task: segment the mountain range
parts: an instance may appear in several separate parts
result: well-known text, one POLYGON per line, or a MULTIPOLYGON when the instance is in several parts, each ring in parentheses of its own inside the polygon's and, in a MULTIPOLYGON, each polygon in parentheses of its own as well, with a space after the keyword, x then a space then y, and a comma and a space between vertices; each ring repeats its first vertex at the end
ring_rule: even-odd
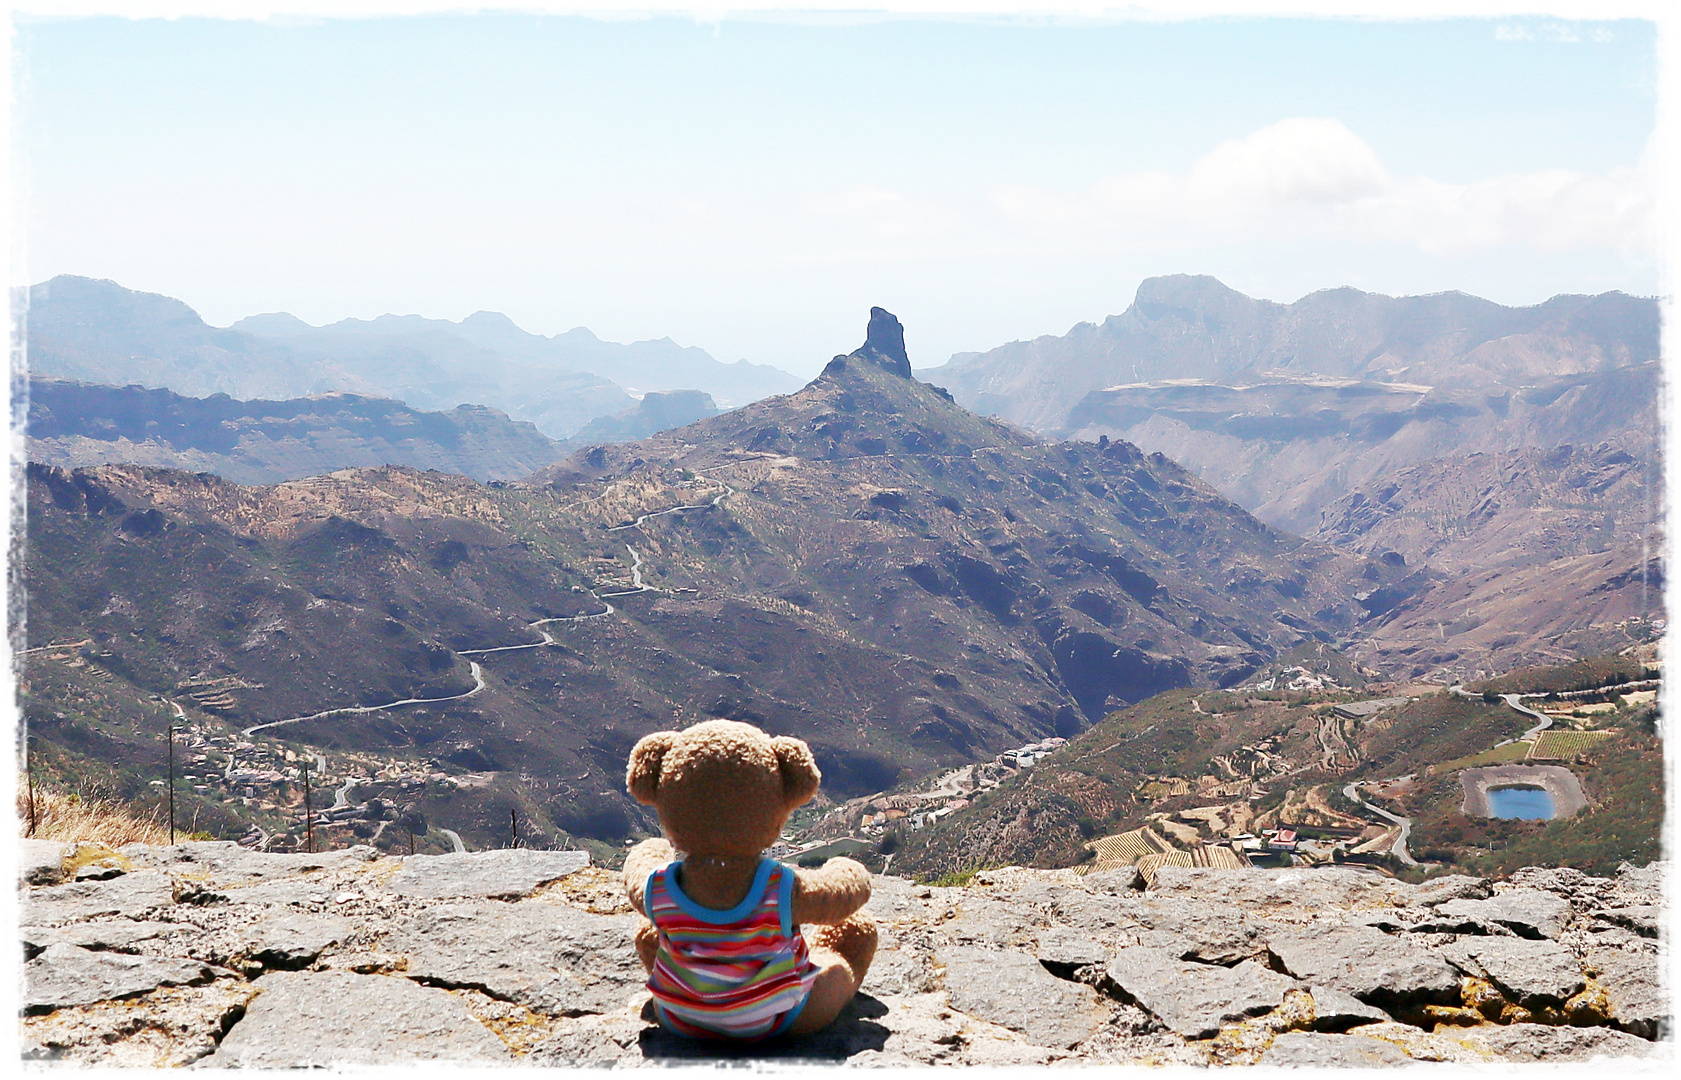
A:
POLYGON ((923 371, 967 407, 1064 439, 1122 438, 1175 459, 1271 524, 1302 535, 1314 529, 1327 505, 1394 470, 1455 454, 1608 443, 1650 462, 1660 453, 1657 302, 1625 295, 1559 296, 1535 307, 1511 308, 1460 293, 1394 298, 1343 288, 1319 292, 1287 305, 1247 297, 1206 276, 1147 278, 1126 311, 1099 324, 1082 323, 1065 335, 1009 344, 985 353, 958 354, 947 365, 923 371))
POLYGON ((27 444, 29 461, 61 466, 130 463, 216 474, 241 484, 267 484, 329 473, 346 468, 393 464, 470 476, 479 480, 515 480, 564 457, 563 447, 529 424, 482 405, 460 405, 446 412, 423 412, 389 399, 337 392, 283 401, 238 401, 221 394, 201 399, 134 385, 122 388, 35 376, 30 378, 27 444))
MULTIPOLYGON (((1349 678, 1467 680, 1520 664, 1614 650, 1646 639, 1662 610, 1656 438, 1637 353, 1568 375, 1633 396, 1569 394, 1529 404, 1597 415, 1612 439, 1490 450, 1429 444, 1412 464, 1314 495, 1320 509, 1306 538, 1275 528, 1169 457, 1106 434, 1060 442, 963 408, 954 393, 914 378, 897 319, 874 308, 863 347, 834 359, 810 385, 626 443, 586 442, 515 483, 381 466, 246 488, 211 475, 129 465, 29 470, 29 635, 43 652, 22 685, 31 731, 57 769, 107 768, 126 791, 149 782, 155 729, 179 703, 195 725, 248 732, 258 746, 328 748, 373 773, 412 768, 454 778, 427 788, 416 805, 483 844, 515 814, 546 841, 615 845, 654 826, 617 782, 625 754, 640 734, 710 715, 740 719, 811 741, 834 799, 852 798, 1052 736, 1067 737, 1168 689, 1228 687, 1268 679, 1305 649, 1349 678)), ((699 395, 650 393, 613 423, 630 436, 714 407, 699 395)), ((274 404, 225 402, 235 450, 286 427, 274 404)), ((1432 393, 1390 371, 1363 415, 1381 434, 1391 395, 1413 410, 1432 393)), ((1300 372, 1269 381, 1286 412, 1295 387, 1322 396, 1351 378, 1300 372)), ((272 341, 182 318, 219 347, 272 341)), ((393 447, 405 417, 383 406, 366 429, 393 447)), ((199 408, 137 389, 129 397, 164 402, 163 419, 199 408)), ((254 807, 243 817, 284 828, 281 810, 254 807)), ((1310 458, 1312 433, 1286 438, 1310 458)), ((1254 439, 1281 438, 1268 419, 1254 439)))
POLYGON ((766 365, 719 363, 700 349, 682 347, 668 339, 622 344, 601 341, 583 327, 551 337, 526 333, 501 314, 482 311, 459 322, 391 315, 314 327, 286 313, 253 316, 224 329, 208 326, 189 306, 172 298, 129 290, 113 282, 65 275, 31 287, 27 294, 27 358, 31 373, 91 383, 156 387, 199 398, 221 393, 240 399, 282 400, 339 391, 395 399, 417 410, 444 411, 463 404, 492 406, 554 438, 568 438, 594 418, 618 415, 646 391, 698 390, 729 406, 799 387, 798 378, 766 365))
POLYGON ((626 752, 641 734, 700 716, 734 717, 809 740, 835 796, 856 795, 1048 735, 1074 735, 1115 707, 1172 687, 1239 682, 1285 650, 1353 635, 1364 614, 1356 593, 1398 579, 1400 569, 1276 532, 1168 460, 1120 442, 1051 443, 964 410, 936 388, 912 379, 895 319, 874 319, 869 341, 796 394, 768 399, 632 444, 593 447, 520 483, 486 487, 466 478, 385 467, 260 487, 143 466, 31 467, 27 576, 31 643, 86 643, 32 662, 24 681, 31 732, 79 768, 156 756, 148 727, 175 700, 196 723, 244 728, 414 697, 455 700, 304 720, 263 731, 262 738, 490 774, 487 785, 430 794, 423 810, 469 836, 494 836, 513 806, 540 834, 612 842, 653 825, 618 782, 626 752))

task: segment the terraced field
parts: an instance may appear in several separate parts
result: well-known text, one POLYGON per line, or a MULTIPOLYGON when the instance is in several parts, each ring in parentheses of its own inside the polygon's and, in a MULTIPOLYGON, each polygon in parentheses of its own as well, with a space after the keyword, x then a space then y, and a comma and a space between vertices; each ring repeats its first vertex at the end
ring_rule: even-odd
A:
POLYGON ((1606 731, 1563 731, 1551 730, 1541 734, 1528 752, 1528 760, 1573 760, 1580 755, 1598 747, 1606 740, 1614 736, 1616 732, 1606 731))

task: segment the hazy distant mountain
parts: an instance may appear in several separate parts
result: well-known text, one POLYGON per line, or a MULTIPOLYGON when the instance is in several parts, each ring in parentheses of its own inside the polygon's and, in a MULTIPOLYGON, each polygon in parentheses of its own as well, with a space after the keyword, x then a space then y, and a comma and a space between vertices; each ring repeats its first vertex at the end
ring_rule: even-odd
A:
POLYGON ((558 363, 610 379, 636 393, 697 389, 709 395, 721 409, 731 409, 771 395, 793 393, 806 381, 774 366, 749 363, 746 359, 724 364, 699 348, 679 346, 668 338, 620 344, 601 340, 583 326, 552 337, 528 334, 503 314, 481 311, 461 321, 456 332, 474 343, 514 358, 524 358, 533 363, 558 363))
POLYGON ((1147 279, 1127 311, 1100 324, 1080 324, 1063 337, 1013 343, 983 354, 962 354, 923 375, 948 386, 958 401, 1044 432, 1082 439, 1119 437, 1172 457, 1271 524, 1302 534, 1316 527, 1322 508, 1386 472, 1449 454, 1612 441, 1640 456, 1657 450, 1658 313, 1655 301, 1622 295, 1560 296, 1531 308, 1509 308, 1460 293, 1394 298, 1345 289, 1327 290, 1287 306, 1246 297, 1205 276, 1147 279))
POLYGON ((458 322, 411 316, 384 315, 372 320, 349 319, 317 328, 284 313, 254 316, 234 323, 231 329, 281 341, 300 353, 335 354, 349 347, 370 358, 397 353, 409 359, 436 359, 447 364, 470 349, 493 355, 504 365, 530 372, 575 371, 606 378, 636 394, 687 389, 702 390, 726 408, 799 388, 803 380, 777 368, 740 361, 733 364, 720 363, 700 348, 679 346, 668 338, 623 344, 603 341, 582 326, 551 338, 526 332, 501 313, 481 311, 458 322))
POLYGON ((169 297, 129 290, 112 282, 65 275, 34 286, 28 292, 26 360, 32 373, 93 383, 163 387, 199 397, 223 392, 239 398, 289 398, 335 390, 371 392, 372 388, 319 359, 299 356, 283 346, 234 331, 209 327, 188 305, 169 297))
POLYGON ((28 358, 32 372, 94 383, 158 387, 195 397, 223 393, 239 399, 287 399, 338 391, 398 399, 416 409, 438 411, 464 404, 491 405, 555 438, 566 438, 596 417, 618 415, 636 403, 621 382, 637 392, 700 389, 729 406, 797 388, 801 380, 778 369, 745 363, 721 364, 699 349, 681 347, 667 339, 624 344, 601 341, 582 327, 551 339, 523 332, 504 316, 483 312, 456 323, 413 316, 384 316, 314 327, 284 312, 254 316, 223 330, 208 326, 189 306, 168 297, 135 292, 112 282, 63 275, 29 289, 28 358))
POLYGON ((720 412, 710 395, 693 389, 665 392, 650 392, 633 408, 613 417, 596 418, 581 430, 567 443, 574 446, 635 441, 672 428, 679 427, 716 415, 720 412))
POLYGON ((984 353, 957 353, 947 365, 922 372, 974 409, 1044 431, 1061 430, 1073 408, 1087 393, 1114 385, 1187 378, 1222 382, 1233 376, 1278 372, 1459 387, 1516 385, 1650 361, 1658 356, 1657 302, 1614 292, 1595 296, 1561 295, 1534 307, 1510 308, 1458 292, 1395 298, 1344 287, 1318 292, 1289 305, 1248 297, 1207 276, 1175 275, 1144 280, 1127 311, 1098 324, 1080 323, 1066 335, 1011 343, 984 353))
POLYGON ((447 412, 420 412, 393 400, 338 393, 284 401, 239 401, 220 394, 209 398, 184 397, 167 390, 97 385, 35 376, 30 381, 28 459, 61 467, 130 463, 214 473, 242 484, 276 483, 348 468, 394 464, 466 475, 481 480, 512 480, 559 459, 561 447, 528 424, 485 406, 463 405, 447 412))
POLYGON ((384 315, 372 320, 347 319, 324 327, 313 327, 282 312, 240 320, 229 329, 279 344, 295 354, 319 359, 351 373, 363 383, 378 387, 381 393, 423 409, 440 410, 469 402, 493 405, 517 419, 530 421, 551 437, 564 438, 598 416, 617 414, 635 403, 633 398, 611 380, 562 362, 535 363, 477 344, 460 335, 454 323, 415 316, 384 315))

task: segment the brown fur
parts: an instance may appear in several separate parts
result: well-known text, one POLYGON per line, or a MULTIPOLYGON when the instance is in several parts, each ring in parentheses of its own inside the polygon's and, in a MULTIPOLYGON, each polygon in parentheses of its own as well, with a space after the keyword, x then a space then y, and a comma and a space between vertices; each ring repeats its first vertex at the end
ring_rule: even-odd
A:
MULTIPOLYGON (((627 790, 640 802, 654 807, 666 836, 642 841, 627 856, 624 873, 627 894, 639 913, 642 909, 647 877, 683 852, 687 856, 679 872, 686 892, 705 905, 728 908, 745 896, 759 855, 779 838, 791 811, 815 796, 822 777, 807 745, 802 740, 770 736, 754 726, 715 719, 678 732, 658 732, 642 738, 631 751, 626 778, 627 790)), ((809 1033, 829 1024, 856 992, 873 958, 876 945, 876 924, 860 910, 870 897, 870 876, 857 861, 836 857, 817 870, 798 869, 791 910, 796 924, 824 924, 807 937, 812 959, 819 969, 818 982, 792 1033, 809 1033)), ((636 948, 645 968, 651 969, 657 945, 655 929, 645 921, 636 929, 636 948)))

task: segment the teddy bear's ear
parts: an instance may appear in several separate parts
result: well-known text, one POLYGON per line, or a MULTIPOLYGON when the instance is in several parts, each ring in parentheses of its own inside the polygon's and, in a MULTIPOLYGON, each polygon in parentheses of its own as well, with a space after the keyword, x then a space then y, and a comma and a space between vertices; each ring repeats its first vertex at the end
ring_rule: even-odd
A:
POLYGON ((671 731, 662 731, 645 736, 636 743, 630 755, 626 777, 626 785, 629 792, 640 804, 649 805, 655 803, 663 759, 678 737, 678 733, 671 731))
POLYGON ((802 740, 784 736, 775 736, 771 741, 778 762, 783 784, 785 802, 790 808, 799 806, 810 800, 817 792, 821 779, 821 775, 808 745, 802 740))

